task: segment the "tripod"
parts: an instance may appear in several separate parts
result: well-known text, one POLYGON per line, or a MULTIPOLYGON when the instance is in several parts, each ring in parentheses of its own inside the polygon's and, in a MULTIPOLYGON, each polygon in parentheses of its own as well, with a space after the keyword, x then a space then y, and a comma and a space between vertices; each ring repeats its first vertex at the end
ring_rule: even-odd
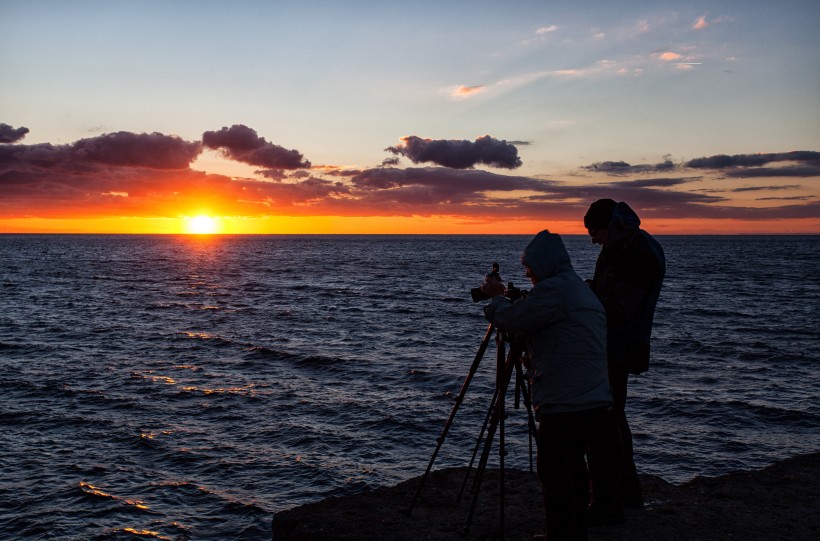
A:
MULTIPOLYGON (((472 487, 472 500, 466 525, 465 532, 469 531, 477 503, 480 490, 496 431, 499 435, 498 453, 499 457, 499 519, 500 537, 504 539, 505 523, 505 502, 504 493, 505 471, 505 423, 506 415, 505 400, 513 372, 516 374, 515 387, 515 409, 519 408, 521 395, 528 414, 530 469, 532 472, 532 444, 536 431, 535 422, 530 399, 530 390, 523 375, 522 360, 523 349, 519 340, 499 330, 496 334, 497 353, 496 362, 496 383, 494 393, 474 448, 464 481, 458 495, 457 502, 461 499, 483 438, 484 444, 472 487), (507 342, 511 343, 509 353, 505 353, 507 342)), ((493 324, 490 324, 456 399, 454 405, 440 436, 436 439, 437 443, 408 510, 410 515, 422 490, 454 419, 487 348, 495 328, 493 324)))

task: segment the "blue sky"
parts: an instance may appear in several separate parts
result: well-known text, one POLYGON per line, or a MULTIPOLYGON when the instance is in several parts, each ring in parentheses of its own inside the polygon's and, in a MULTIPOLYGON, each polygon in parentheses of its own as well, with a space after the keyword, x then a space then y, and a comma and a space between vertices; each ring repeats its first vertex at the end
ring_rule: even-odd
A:
MULTIPOLYGON (((709 156, 820 150, 820 3, 811 1, 613 2, 483 2, 404 2, 14 1, 0 0, 0 74, 0 123, 30 130, 18 144, 65 144, 114 132, 159 133, 197 142, 204 132, 237 125, 249 127, 269 143, 297 150, 314 166, 362 169, 379 167, 403 137, 472 141, 484 135, 516 145, 522 164, 513 174, 581 183, 594 163, 656 164, 668 159, 678 163, 709 156)), ((213 173, 259 179, 255 166, 226 159, 209 149, 191 167, 213 173)), ((817 203, 817 177, 805 177, 788 195, 817 203)))

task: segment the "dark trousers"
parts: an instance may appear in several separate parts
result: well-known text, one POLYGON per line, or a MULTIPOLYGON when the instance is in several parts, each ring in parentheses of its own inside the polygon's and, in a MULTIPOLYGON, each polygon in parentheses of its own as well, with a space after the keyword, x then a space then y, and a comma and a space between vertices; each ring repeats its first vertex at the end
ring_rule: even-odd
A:
POLYGON ((585 455, 587 448, 591 445, 601 445, 607 408, 597 408, 580 412, 547 414, 541 415, 538 433, 538 474, 543 486, 547 540, 552 541, 583 541, 587 539, 585 519, 589 493, 589 479, 585 455))
POLYGON ((606 439, 603 445, 590 447, 588 458, 590 464, 592 504, 611 509, 621 509, 625 503, 631 506, 638 506, 642 500, 640 484, 633 456, 632 434, 625 414, 628 374, 622 363, 609 363, 609 377, 613 398, 613 405, 606 417, 606 439))

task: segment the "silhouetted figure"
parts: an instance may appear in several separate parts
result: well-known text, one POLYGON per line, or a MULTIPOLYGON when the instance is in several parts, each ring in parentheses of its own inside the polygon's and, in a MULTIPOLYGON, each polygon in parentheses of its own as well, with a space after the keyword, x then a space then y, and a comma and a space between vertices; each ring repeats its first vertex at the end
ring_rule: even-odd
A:
POLYGON ((584 218, 584 223, 594 243, 602 245, 590 286, 607 311, 607 342, 609 382, 613 393, 613 408, 607 419, 607 446, 591 449, 588 455, 592 480, 591 521, 602 523, 623 521, 623 506, 638 508, 643 506, 642 494, 633 457, 632 436, 625 412, 628 374, 641 374, 648 369, 650 352, 650 337, 655 309, 665 273, 665 257, 661 245, 649 234, 640 228, 640 218, 625 202, 616 203, 613 199, 601 199, 592 204, 584 218))
POLYGON ((560 236, 542 230, 526 248, 521 260, 533 285, 528 295, 514 302, 503 296, 504 284, 487 280, 481 290, 493 300, 485 309, 485 317, 501 330, 510 331, 524 340, 529 358, 532 404, 539 422, 538 435, 538 474, 543 486, 547 540, 587 540, 585 519, 589 494, 589 479, 584 454, 589 446, 602 447, 605 433, 604 422, 611 403, 611 394, 607 380, 606 335, 606 314, 599 300, 575 272, 560 236))

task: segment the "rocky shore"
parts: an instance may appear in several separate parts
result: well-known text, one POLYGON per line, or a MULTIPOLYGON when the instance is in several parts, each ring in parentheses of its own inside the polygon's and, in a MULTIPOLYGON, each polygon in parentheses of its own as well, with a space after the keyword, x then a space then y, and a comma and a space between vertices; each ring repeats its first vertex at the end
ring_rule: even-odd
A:
MULTIPOLYGON (((758 471, 738 472, 714 478, 698 478, 681 485, 672 485, 655 476, 642 476, 646 505, 644 510, 627 510, 626 524, 589 529, 589 541, 664 540, 790 540, 820 540, 820 457, 820 452, 782 461, 758 471)), ((277 513, 273 520, 273 541, 323 541, 327 540, 390 541, 408 540, 455 541, 499 539, 499 514, 498 471, 488 471, 482 485, 469 531, 464 532, 472 500, 469 493, 457 504, 456 497, 466 473, 464 467, 432 471, 410 516, 407 512, 421 478, 415 478, 396 485, 341 498, 331 498, 277 513)), ((505 539, 528 540, 544 531, 540 484, 533 473, 508 469, 505 484, 505 539)))

